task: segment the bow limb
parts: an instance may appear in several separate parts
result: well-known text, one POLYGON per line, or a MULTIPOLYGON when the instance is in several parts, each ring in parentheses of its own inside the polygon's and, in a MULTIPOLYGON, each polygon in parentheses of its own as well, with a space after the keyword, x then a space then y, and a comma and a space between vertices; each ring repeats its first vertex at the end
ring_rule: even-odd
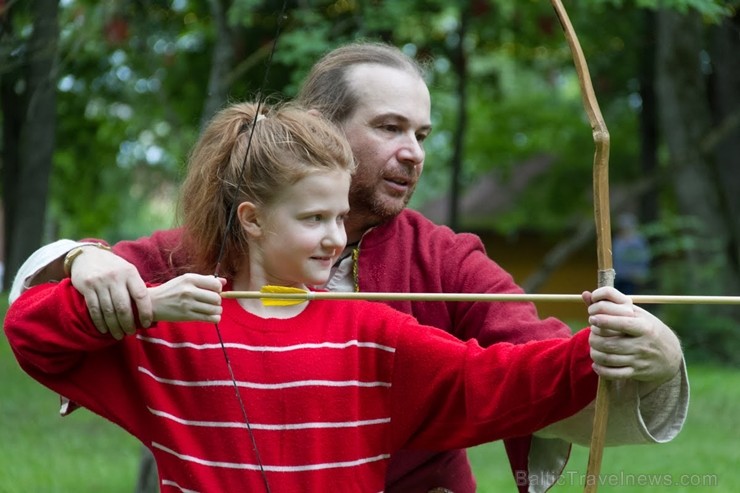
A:
MULTIPOLYGON (((582 49, 564 6, 560 0, 551 0, 564 32, 572 54, 579 81, 584 106, 592 128, 595 147, 593 170, 593 184, 594 212, 596 228, 598 274, 598 286, 613 286, 615 275, 612 260, 612 248, 610 218, 608 169, 610 137, 595 95, 587 64, 582 49)), ((600 378, 595 403, 595 412, 584 491, 588 493, 596 492, 604 448, 610 396, 610 387, 608 382, 600 378)))

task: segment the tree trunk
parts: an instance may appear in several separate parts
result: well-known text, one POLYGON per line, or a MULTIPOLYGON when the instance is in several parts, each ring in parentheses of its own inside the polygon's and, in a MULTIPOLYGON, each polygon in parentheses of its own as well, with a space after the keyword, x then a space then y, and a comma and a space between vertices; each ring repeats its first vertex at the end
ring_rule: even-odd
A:
MULTIPOLYGON (((658 170, 658 121, 655 88, 655 52, 656 52, 654 27, 655 23, 655 14, 653 10, 646 9, 643 13, 643 21, 640 27, 641 47, 639 59, 639 74, 641 103, 641 109, 639 117, 640 157, 641 172, 643 176, 655 176, 658 170)), ((654 193, 645 193, 640 200, 640 223, 647 223, 656 221, 658 217, 659 206, 658 195, 654 193)))
POLYGON ((469 22, 469 14, 467 6, 462 6, 460 13, 460 21, 457 33, 458 38, 457 43, 451 55, 457 79, 457 110, 458 118, 453 139, 453 154, 451 160, 450 198, 449 209, 449 218, 448 223, 451 229, 457 231, 459 227, 459 209, 461 189, 461 181, 467 125, 467 86, 468 82, 467 57, 465 50, 465 39, 469 22))
POLYGON ((727 19, 713 30, 710 50, 712 62, 711 94, 714 117, 716 139, 706 139, 706 151, 715 158, 718 187, 720 186, 725 225, 728 231, 728 256, 736 277, 740 277, 740 180, 737 175, 740 170, 740 58, 738 54, 740 50, 740 13, 736 13, 734 18, 727 19))
POLYGON ((227 15, 230 2, 225 0, 209 0, 208 4, 214 22, 215 38, 212 53, 212 58, 206 98, 201 117, 201 128, 205 127, 206 123, 224 106, 230 87, 229 75, 233 68, 234 62, 234 52, 232 42, 231 31, 228 25, 227 15))
MULTIPOLYGON (((707 30, 700 15, 694 12, 683 15, 673 11, 660 10, 657 16, 658 47, 656 60, 657 92, 660 120, 670 162, 667 170, 672 182, 676 206, 681 216, 693 218, 691 237, 687 248, 670 260, 670 267, 660 280, 662 289, 680 294, 738 294, 740 283, 733 254, 736 249, 737 214, 732 215, 729 208, 732 201, 737 201, 737 191, 731 201, 726 186, 736 186, 737 178, 730 168, 737 169, 737 156, 720 157, 725 148, 709 151, 713 146, 707 144, 716 133, 707 83, 710 70, 705 58, 707 30), (717 164, 717 156, 729 161, 717 164)), ((663 317, 682 337, 685 349, 699 356, 730 362, 737 361, 740 349, 735 332, 740 314, 740 309, 735 306, 718 307, 691 305, 662 308, 663 317)), ((719 88, 715 93, 715 108, 728 108, 732 100, 737 100, 737 94, 721 96, 719 88)))
POLYGON ((658 95, 660 102, 662 130, 668 145, 679 207, 683 213, 701 217, 711 218, 717 204, 712 198, 710 181, 706 172, 707 167, 699 148, 702 138, 710 129, 710 115, 707 103, 707 90, 698 55, 702 46, 703 32, 701 20, 694 15, 681 15, 672 11, 661 11, 658 15, 658 29, 659 47, 657 57, 657 71, 658 95))
MULTIPOLYGON (((711 116, 708 104, 708 95, 700 54, 703 47, 704 31, 701 16, 691 13, 684 15, 671 11, 663 10, 658 13, 657 24, 658 47, 657 56, 657 83, 662 131, 670 155, 670 174, 679 213, 694 218, 703 229, 699 234, 726 243, 727 236, 719 216, 720 204, 711 171, 711 164, 701 149, 701 141, 711 128, 711 116)), ((688 250, 688 260, 693 271, 701 267, 708 259, 700 250, 688 250)), ((688 286, 699 287, 699 275, 693 275, 688 286)))
MULTIPOLYGON (((29 255, 40 246, 42 240, 56 130, 56 67, 59 30, 58 23, 58 0, 33 0, 29 5, 32 22, 32 31, 24 56, 15 67, 2 75, 2 107, 4 116, 3 135, 3 171, 4 187, 3 202, 5 214, 5 274, 2 287, 7 290, 16 271, 29 255)), ((8 20, 7 25, 12 28, 12 21, 8 20)))

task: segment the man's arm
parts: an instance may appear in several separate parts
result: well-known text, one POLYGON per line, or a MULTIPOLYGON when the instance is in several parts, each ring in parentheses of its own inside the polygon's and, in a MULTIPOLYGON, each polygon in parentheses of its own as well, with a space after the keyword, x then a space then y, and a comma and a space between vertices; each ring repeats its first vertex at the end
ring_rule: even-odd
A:
MULTIPOLYGON (((637 444, 664 443, 673 440, 679 433, 685 421, 688 412, 689 386, 685 364, 681 368, 672 380, 645 395, 640 395, 639 383, 631 380, 612 382, 612 398, 610 402, 607 429, 606 446, 637 444)), ((543 439, 559 439, 585 446, 590 444, 595 409, 593 403, 576 414, 540 430, 534 435, 543 439)))
POLYGON ((74 258, 72 263, 67 262, 67 271, 75 288, 84 296, 88 311, 97 329, 102 333, 109 333, 115 338, 120 340, 124 335, 134 334, 137 324, 147 329, 151 324, 154 316, 152 302, 144 280, 134 265, 112 252, 91 246, 87 246, 74 258))
MULTIPOLYGON (((602 368, 615 379, 610 407, 614 412, 609 414, 607 445, 618 445, 631 443, 657 443, 669 441, 678 434, 687 416, 689 394, 688 379, 679 340, 675 333, 656 317, 645 310, 628 302, 628 298, 612 288, 601 288, 592 295, 584 292, 584 300, 589 303, 589 322, 593 324, 592 356, 608 368, 602 368), (611 304, 618 309, 602 311, 603 307, 595 293, 612 293, 623 305, 611 304), (635 361, 643 362, 636 366, 635 361), (627 337, 618 337, 624 333, 627 337)), ((593 405, 576 415, 538 432, 537 436, 562 438, 586 446, 589 442, 594 409, 593 405)))
POLYGON ((66 239, 62 239, 44 246, 35 251, 20 267, 13 281, 9 296, 9 300, 11 304, 19 297, 21 293, 30 287, 47 282, 54 281, 59 281, 64 278, 63 263, 65 255, 71 250, 86 243, 66 239))
POLYGON ((134 241, 122 241, 113 246, 113 253, 94 246, 101 243, 96 240, 84 241, 60 240, 43 247, 32 254, 20 268, 14 280, 9 298, 12 304, 25 289, 41 283, 60 280, 68 276, 72 278, 72 284, 84 297, 91 317, 100 333, 109 333, 118 339, 134 331, 137 314, 142 326, 149 326, 152 319, 152 306, 144 281, 164 282, 175 277, 177 270, 186 260, 182 251, 180 255, 173 254, 180 241, 182 231, 175 229, 155 232, 151 237, 144 237, 134 241), (64 271, 65 258, 73 249, 89 244, 67 264, 68 273, 64 271))
POLYGON ((134 266, 122 258, 106 249, 100 248, 101 242, 83 240, 79 242, 66 239, 62 239, 42 247, 32 254, 19 269, 13 282, 9 298, 11 305, 27 288, 48 282, 58 281, 71 276, 73 285, 84 297, 91 317, 97 329, 102 333, 109 333, 115 338, 120 340, 125 334, 131 334, 135 331, 134 304, 141 324, 147 328, 151 323, 153 314, 151 302, 144 282, 134 266), (74 251, 74 257, 67 257, 74 251))

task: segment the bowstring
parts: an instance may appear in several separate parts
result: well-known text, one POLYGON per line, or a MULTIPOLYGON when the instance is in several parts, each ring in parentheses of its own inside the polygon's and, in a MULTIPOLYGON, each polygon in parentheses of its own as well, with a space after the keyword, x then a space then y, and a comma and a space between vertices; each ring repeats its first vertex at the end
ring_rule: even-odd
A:
MULTIPOLYGON (((214 277, 218 277, 228 235, 233 225, 238 195, 245 176, 247 159, 250 151, 256 125, 257 119, 260 114, 264 100, 264 91, 267 85, 270 69, 285 16, 286 5, 288 1, 284 0, 278 18, 273 44, 267 60, 263 79, 258 94, 255 116, 252 122, 245 153, 241 165, 237 182, 231 199, 227 222, 216 262, 214 277)), ((215 328, 219 343, 240 408, 243 420, 248 431, 253 450, 260 472, 267 493, 271 493, 269 483, 245 405, 222 337, 218 322, 215 322, 215 328)))

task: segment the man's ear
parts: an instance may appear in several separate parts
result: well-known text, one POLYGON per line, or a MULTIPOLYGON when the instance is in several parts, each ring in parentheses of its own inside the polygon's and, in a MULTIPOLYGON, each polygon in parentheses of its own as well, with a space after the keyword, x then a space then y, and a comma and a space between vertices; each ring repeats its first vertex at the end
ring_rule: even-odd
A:
POLYGON ((246 231, 249 236, 258 237, 262 235, 262 229, 258 219, 258 208, 253 202, 241 202, 237 208, 237 216, 242 227, 246 231))

